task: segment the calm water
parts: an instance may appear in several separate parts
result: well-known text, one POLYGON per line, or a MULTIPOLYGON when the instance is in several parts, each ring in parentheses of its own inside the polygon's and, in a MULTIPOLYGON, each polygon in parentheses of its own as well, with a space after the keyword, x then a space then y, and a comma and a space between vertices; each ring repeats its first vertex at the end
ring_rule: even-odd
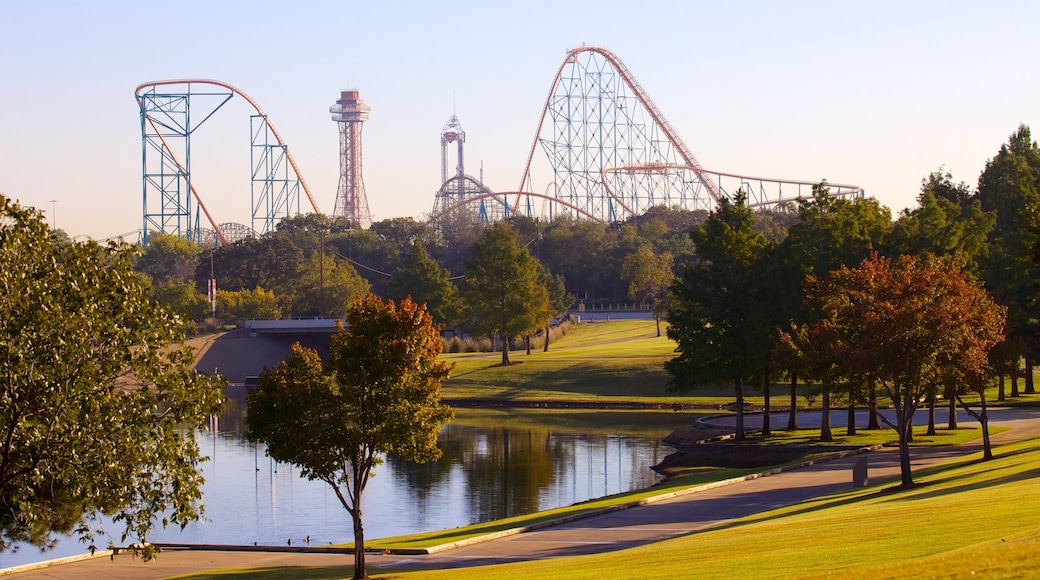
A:
MULTIPOLYGON (((652 485, 660 479, 650 468, 671 451, 658 440, 693 418, 672 412, 479 410, 461 410, 439 435, 443 458, 421 466, 390 457, 376 471, 363 496, 363 514, 367 541, 383 537, 448 528, 557 507, 652 485)), ((200 447, 212 458, 203 465, 206 520, 180 529, 159 530, 149 538, 157 542, 278 545, 303 544, 309 535, 311 545, 352 541, 352 527, 349 516, 327 485, 300 478, 298 470, 287 464, 277 464, 265 456, 263 447, 248 443, 242 438, 244 404, 233 400, 224 413, 211 421, 210 430, 199 434, 200 447)), ((66 539, 54 550, 43 554, 29 546, 14 554, 0 554, 0 568, 84 552, 76 540, 66 539)), ((118 530, 112 527, 113 542, 118 544, 118 530)))

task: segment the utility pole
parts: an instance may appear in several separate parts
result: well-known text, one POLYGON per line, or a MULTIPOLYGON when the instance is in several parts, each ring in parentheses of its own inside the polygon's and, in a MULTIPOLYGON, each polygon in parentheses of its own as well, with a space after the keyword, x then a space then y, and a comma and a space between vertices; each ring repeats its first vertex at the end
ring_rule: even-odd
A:
POLYGON ((52 221, 52 229, 56 229, 56 204, 58 200, 53 199, 48 201, 52 204, 52 215, 51 213, 52 221))
POLYGON ((324 243, 326 230, 323 226, 320 233, 319 281, 319 318, 324 318, 324 243))

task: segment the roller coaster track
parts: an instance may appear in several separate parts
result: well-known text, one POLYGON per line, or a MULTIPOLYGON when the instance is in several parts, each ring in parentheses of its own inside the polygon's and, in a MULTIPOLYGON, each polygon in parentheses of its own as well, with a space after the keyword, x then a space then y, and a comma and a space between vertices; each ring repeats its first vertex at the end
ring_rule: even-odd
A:
MULTIPOLYGON (((739 188, 748 194, 749 206, 764 206, 793 201, 807 196, 818 182, 754 177, 708 170, 703 167, 620 58, 603 47, 584 45, 569 51, 556 73, 543 108, 518 191, 508 193, 515 197, 511 213, 517 215, 525 195, 547 199, 582 216, 610 222, 641 214, 654 205, 678 206, 688 209, 706 209, 724 197, 733 197, 739 188), (531 183, 535 153, 540 145, 545 151, 549 165, 551 191, 541 194, 534 193, 531 183)), ((863 189, 852 185, 828 184, 834 196, 859 196, 863 189)))
MULTIPOLYGON (((204 213, 221 242, 226 244, 228 241, 217 222, 210 213, 189 176, 189 172, 185 165, 176 155, 161 127, 170 128, 167 124, 149 114, 145 104, 145 94, 148 90, 154 92, 158 86, 184 85, 189 87, 186 97, 190 98, 190 88, 192 84, 210 85, 225 89, 247 101, 261 118, 284 151, 285 157, 295 174, 315 213, 322 213, 308 187, 305 180, 288 148, 273 124, 256 101, 243 91, 233 85, 220 81, 208 79, 174 79, 147 82, 136 86, 135 96, 142 114, 142 133, 144 133, 143 121, 147 121, 162 144, 164 154, 175 166, 178 173, 186 182, 194 199, 204 213)), ((215 113, 216 108, 200 122, 195 124, 195 128, 215 113)), ((182 128, 190 134, 191 128, 186 126, 182 128)), ((147 223, 144 235, 147 240, 147 223)), ((169 195, 163 191, 164 196, 169 195)))

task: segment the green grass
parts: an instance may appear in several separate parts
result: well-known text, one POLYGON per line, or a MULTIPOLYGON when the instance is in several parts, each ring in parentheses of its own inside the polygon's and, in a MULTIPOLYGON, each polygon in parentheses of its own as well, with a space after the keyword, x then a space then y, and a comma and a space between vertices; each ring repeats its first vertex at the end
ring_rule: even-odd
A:
POLYGON ((657 337, 653 320, 626 320, 582 324, 551 345, 548 353, 533 348, 531 356, 519 351, 511 352, 511 361, 518 363, 501 368, 499 353, 452 353, 442 355, 442 359, 456 364, 452 377, 443 383, 442 396, 449 400, 472 399, 495 399, 519 401, 530 401, 667 404, 689 402, 688 397, 667 393, 669 376, 662 365, 674 355, 674 343, 665 337, 657 337))

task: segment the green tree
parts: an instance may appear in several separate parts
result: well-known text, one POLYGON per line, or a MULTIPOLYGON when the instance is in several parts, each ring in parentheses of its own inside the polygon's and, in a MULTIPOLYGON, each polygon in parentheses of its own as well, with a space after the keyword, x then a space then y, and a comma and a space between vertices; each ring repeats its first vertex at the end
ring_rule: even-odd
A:
POLYGON ((746 206, 746 195, 741 191, 734 202, 724 198, 703 224, 693 229, 690 235, 697 249, 698 261, 685 266, 683 276, 671 286, 672 299, 668 303, 668 336, 677 342, 678 355, 664 364, 671 376, 670 391, 686 392, 704 384, 732 382, 736 397, 736 438, 743 440, 744 382, 762 369, 760 343, 761 328, 749 323, 756 307, 751 288, 756 275, 755 266, 766 244, 764 236, 754 231, 754 212, 746 206))
POLYGON ((416 302, 426 304, 435 321, 448 324, 454 323, 458 315, 459 306, 458 290, 449 279, 449 272, 441 268, 437 262, 429 256, 421 239, 416 239, 413 243, 411 250, 391 277, 389 297, 398 300, 410 296, 416 302))
POLYGON ((498 223, 486 229, 473 248, 471 257, 466 266, 466 279, 461 291, 464 319, 469 327, 481 334, 499 334, 502 342, 502 365, 509 365, 509 342, 512 337, 520 337, 543 327, 552 318, 548 292, 539 279, 539 265, 526 248, 519 245, 516 233, 506 224, 498 223))
POLYGON ((137 270, 147 274, 152 280, 156 287, 160 287, 169 282, 185 282, 190 280, 199 265, 200 248, 189 240, 175 235, 153 232, 148 237, 148 244, 143 253, 137 260, 136 265, 137 270))
POLYGON ((300 263, 291 285, 286 284, 278 295, 291 299, 289 311, 298 316, 316 316, 320 315, 336 317, 343 316, 354 298, 366 294, 370 290, 369 282, 360 276, 357 271, 349 262, 329 256, 322 257, 316 254, 300 263))
MULTIPOLYGON (((780 244, 771 265, 776 307, 789 322, 780 326, 784 329, 804 329, 822 316, 805 299, 804 282, 807 276, 822 277, 843 265, 856 265, 880 248, 883 240, 891 227, 890 211, 873 199, 865 198, 849 199, 832 197, 824 180, 813 188, 813 198, 799 201, 798 218, 789 228, 787 235, 780 244)), ((837 384, 818 377, 809 376, 821 382, 824 408, 821 436, 825 441, 831 437, 829 417, 831 388, 837 384)), ((797 424, 796 411, 798 368, 787 368, 791 376, 791 403, 788 429, 795 429, 797 424)), ((787 357, 788 362, 805 361, 798 357, 787 357)), ((854 400, 854 393, 849 391, 850 401, 854 400)), ((802 366, 801 371, 811 370, 802 366)))
POLYGON ((279 319, 281 315, 277 298, 272 291, 260 287, 250 290, 228 291, 217 289, 217 307, 218 315, 222 317, 241 320, 246 319, 279 319))
MULTIPOLYGON (((192 372, 193 353, 182 343, 185 327, 172 311, 155 303, 131 262, 137 250, 127 244, 62 241, 51 235, 39 212, 24 208, 0 195, 0 433, 0 551, 19 541, 45 547, 52 545, 54 533, 76 532, 93 546, 92 519, 103 514, 114 518, 122 527, 122 537, 145 541, 157 520, 182 526, 199 517, 202 478, 197 469, 202 459, 193 434, 223 402, 218 380, 192 372)), ((143 555, 151 559, 155 549, 149 545, 143 555)))
POLYGON ((327 370, 316 352, 294 343, 289 357, 276 368, 260 375, 259 386, 247 396, 247 439, 267 444, 267 454, 276 460, 299 466, 302 476, 327 483, 353 519, 355 555, 354 579, 366 578, 362 498, 367 483, 385 453, 418 463, 438 459, 437 434, 441 426, 453 417, 453 410, 440 403, 440 386, 451 368, 437 359, 442 350, 439 334, 426 308, 406 299, 398 305, 371 294, 355 299, 346 315, 346 325, 332 339, 332 366, 327 370))
POLYGON ((200 321, 211 315, 212 307, 206 295, 198 293, 193 282, 174 282, 170 281, 154 289, 154 297, 157 302, 172 309, 187 320, 200 321))
POLYGON ((1021 352, 1007 352, 1016 358, 1024 355, 1026 364, 1026 392, 1033 392, 1032 365, 1038 345, 1038 321, 1040 314, 1037 310, 1036 290, 1040 280, 1040 266, 1033 259, 1033 249, 1039 239, 1031 224, 1040 207, 1040 151, 1027 126, 1021 124, 994 158, 988 161, 979 179, 978 198, 984 210, 996 212, 995 225, 989 236, 990 252, 983 268, 983 274, 987 288, 997 301, 1008 308, 1007 335, 1026 348, 1021 352))
POLYGON ((649 246, 643 245, 635 252, 626 256, 623 262, 621 277, 629 283, 629 296, 640 302, 653 301, 653 310, 657 328, 657 336, 661 336, 660 319, 662 312, 660 300, 667 294, 668 289, 675 277, 673 270, 673 255, 667 251, 657 254, 653 252, 649 246))
POLYGON ((830 335, 821 351, 824 360, 839 360, 848 373, 873 378, 888 395, 895 412, 895 423, 884 420, 897 431, 899 439, 902 485, 913 485, 908 444, 911 437, 913 416, 932 384, 940 384, 952 372, 967 382, 981 375, 991 348, 1002 340, 1005 309, 994 302, 978 283, 972 282, 960 270, 960 263, 930 256, 923 260, 905 254, 894 261, 875 255, 854 269, 843 267, 822 280, 810 279, 808 297, 824 315, 810 330, 810 338, 820 334, 830 335))
POLYGON ((550 308, 550 319, 546 322, 543 352, 548 352, 550 340, 551 320, 564 314, 574 303, 575 297, 567 292, 565 279, 562 274, 553 274, 545 265, 539 265, 539 276, 548 293, 550 308))

